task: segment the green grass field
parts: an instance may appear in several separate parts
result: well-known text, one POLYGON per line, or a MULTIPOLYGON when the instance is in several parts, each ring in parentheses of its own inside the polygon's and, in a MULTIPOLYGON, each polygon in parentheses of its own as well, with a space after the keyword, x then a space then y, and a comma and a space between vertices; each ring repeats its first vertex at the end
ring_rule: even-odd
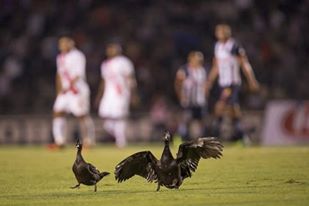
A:
MULTIPOLYGON (((197 171, 192 178, 186 179, 184 183, 179 190, 169 190, 162 187, 161 192, 155 192, 156 184, 148 183, 140 177, 136 176, 126 182, 119 184, 115 182, 113 174, 109 176, 98 184, 98 193, 93 192, 93 187, 83 186, 79 189, 72 190, 68 187, 75 185, 76 181, 71 170, 71 166, 75 158, 75 150, 73 146, 63 151, 51 152, 42 147, 11 147, 0 146, 0 205, 84 205, 110 205, 117 206, 132 205, 136 206, 155 205, 201 205, 205 206, 212 205, 294 205, 309 205, 309 147, 256 148, 226 147, 224 151, 224 157, 220 160, 202 160, 197 171)), ((133 146, 120 150, 112 146, 99 146, 94 149, 84 152, 85 159, 95 165, 101 170, 113 172, 114 166, 125 157, 137 151, 149 149, 158 157, 161 153, 162 146, 144 145, 146 146, 133 146)))

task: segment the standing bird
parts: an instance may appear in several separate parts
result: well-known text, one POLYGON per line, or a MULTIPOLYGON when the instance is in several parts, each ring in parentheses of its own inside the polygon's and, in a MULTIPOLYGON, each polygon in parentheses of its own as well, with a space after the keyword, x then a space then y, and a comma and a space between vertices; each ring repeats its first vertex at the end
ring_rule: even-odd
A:
POLYGON ((80 184, 89 185, 93 185, 95 186, 94 190, 96 193, 97 189, 97 185, 96 184, 104 177, 110 174, 109 172, 103 172, 101 173, 96 167, 91 164, 86 162, 83 158, 81 153, 82 149, 82 144, 78 141, 76 145, 77 151, 76 159, 73 165, 72 169, 78 183, 77 185, 71 187, 72 189, 79 188, 80 184))
POLYGON ((133 154, 119 163, 115 169, 115 177, 118 182, 125 181, 135 175, 143 176, 149 182, 157 181, 157 191, 159 191, 161 185, 171 189, 178 189, 185 178, 190 177, 197 168, 200 158, 220 158, 222 155, 223 146, 215 137, 205 137, 180 144, 176 159, 174 159, 171 153, 169 145, 170 141, 170 135, 167 131, 165 135, 164 140, 165 145, 160 160, 157 160, 155 156, 149 151, 144 151, 133 154))

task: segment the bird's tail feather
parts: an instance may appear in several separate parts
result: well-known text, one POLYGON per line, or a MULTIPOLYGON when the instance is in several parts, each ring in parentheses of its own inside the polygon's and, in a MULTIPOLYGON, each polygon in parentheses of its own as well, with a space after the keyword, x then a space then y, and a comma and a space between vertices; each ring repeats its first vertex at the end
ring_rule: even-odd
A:
POLYGON ((110 174, 109 172, 103 172, 99 174, 101 178, 102 178, 110 174))

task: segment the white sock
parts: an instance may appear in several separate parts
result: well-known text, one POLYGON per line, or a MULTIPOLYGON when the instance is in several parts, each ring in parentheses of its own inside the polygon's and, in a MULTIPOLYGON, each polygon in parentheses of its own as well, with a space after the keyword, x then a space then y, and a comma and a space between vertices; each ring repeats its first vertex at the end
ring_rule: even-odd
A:
POLYGON ((63 145, 65 144, 66 128, 66 119, 63 117, 55 117, 53 120, 53 125, 52 130, 54 138, 55 143, 58 145, 63 145))
POLYGON ((104 120, 103 127, 105 131, 109 134, 113 136, 115 136, 114 126, 115 122, 114 120, 104 120))
POLYGON ((114 129, 115 133, 116 145, 120 148, 121 148, 125 147, 127 143, 126 138, 125 132, 126 128, 126 124, 125 120, 116 120, 115 122, 114 129))
POLYGON ((86 116, 81 122, 80 120, 80 124, 81 134, 83 139, 83 143, 87 145, 94 145, 95 143, 95 132, 94 123, 90 116, 86 116))

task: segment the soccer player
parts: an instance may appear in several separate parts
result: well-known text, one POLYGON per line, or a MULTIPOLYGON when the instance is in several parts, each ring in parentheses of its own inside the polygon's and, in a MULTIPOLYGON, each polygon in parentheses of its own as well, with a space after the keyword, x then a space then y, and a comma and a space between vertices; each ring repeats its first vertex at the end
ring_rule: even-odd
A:
POLYGON ((79 119, 79 123, 83 139, 83 143, 87 146, 91 146, 95 143, 94 126, 89 114, 90 103, 89 105, 90 97, 90 92, 88 84, 86 82, 85 68, 86 64, 86 60, 84 54, 76 48, 74 40, 69 36, 62 36, 58 42, 60 53, 57 57, 57 63, 56 86, 57 95, 53 109, 53 126, 52 130, 55 143, 54 147, 63 147, 66 142, 66 120, 65 115, 70 113, 79 119))
POLYGON ((226 107, 230 109, 229 113, 232 119, 234 132, 232 136, 232 140, 242 139, 244 137, 244 133, 240 123, 241 113, 238 98, 241 81, 240 67, 242 70, 244 75, 248 81, 249 87, 252 91, 258 90, 259 86, 247 57, 244 49, 233 39, 230 26, 226 24, 218 24, 215 29, 215 35, 218 41, 216 42, 214 54, 213 65, 209 75, 206 92, 208 93, 217 77, 218 77, 218 83, 221 91, 219 98, 215 105, 215 109, 214 113, 216 118, 214 122, 214 135, 220 136, 220 128, 224 112, 226 107))
POLYGON ((178 70, 176 74, 175 85, 175 90, 180 103, 184 110, 183 122, 180 124, 178 129, 180 134, 183 138, 188 139, 192 136, 201 136, 203 131, 203 127, 202 123, 203 119, 203 115, 205 110, 206 100, 206 71, 203 65, 204 63, 204 57, 202 53, 198 51, 191 51, 188 56, 188 62, 178 70), (190 128, 195 128, 195 133, 197 134, 191 135, 190 128))
POLYGON ((121 148, 127 145, 125 130, 126 132, 126 119, 129 114, 129 109, 131 96, 131 92, 136 88, 136 84, 134 68, 132 62, 126 56, 122 55, 122 48, 120 44, 114 42, 108 44, 106 48, 106 53, 107 59, 102 63, 101 68, 101 76, 102 78, 98 92, 97 101, 100 99, 99 110, 99 115, 103 120, 103 126, 106 132, 115 137, 117 147, 121 148))

